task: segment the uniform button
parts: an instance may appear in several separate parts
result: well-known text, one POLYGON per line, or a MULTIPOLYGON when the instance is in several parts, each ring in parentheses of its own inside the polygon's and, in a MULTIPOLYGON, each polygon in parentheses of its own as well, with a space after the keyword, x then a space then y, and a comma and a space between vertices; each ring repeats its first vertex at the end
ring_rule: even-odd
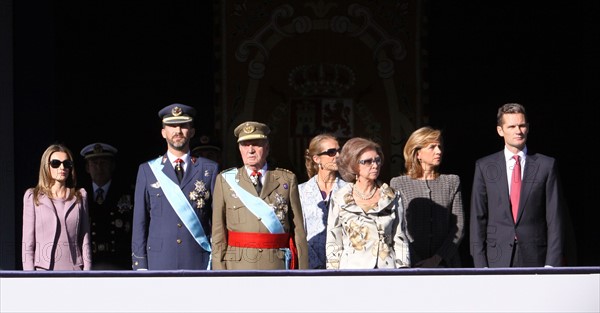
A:
POLYGON ((96 235, 96 232, 92 232, 92 235, 96 235))
POLYGON ((179 222, 177 225, 178 228, 181 228, 182 226, 181 222, 180 224, 179 222))
POLYGON ((182 243, 182 240, 181 239, 177 239, 177 243, 180 244, 182 243))
POLYGON ((114 212, 110 212, 110 215, 113 216, 114 214, 114 212))
POLYGON ((136 266, 140 264, 136 261, 135 263, 134 261, 134 265, 136 265, 136 266))
POLYGON ((263 249, 258 249, 259 252, 263 252, 263 249))

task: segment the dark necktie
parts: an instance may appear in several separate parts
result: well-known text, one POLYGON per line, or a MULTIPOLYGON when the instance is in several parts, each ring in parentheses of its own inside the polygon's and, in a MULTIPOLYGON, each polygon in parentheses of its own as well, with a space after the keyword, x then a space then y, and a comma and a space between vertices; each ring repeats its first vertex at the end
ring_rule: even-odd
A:
POLYGON ((98 188, 96 191, 96 195, 95 200, 96 203, 101 205, 104 201, 104 190, 102 188, 98 188))
POLYGON ((175 160, 176 165, 175 166, 175 171, 179 182, 181 182, 182 179, 184 174, 183 167, 184 166, 182 166, 184 162, 182 159, 179 158, 175 160))
POLYGON ((254 172, 250 175, 254 177, 256 182, 255 185, 256 190, 259 196, 261 194, 262 188, 261 176, 261 172, 257 171, 252 171, 254 172))
POLYGON ((512 172, 510 196, 513 218, 516 223, 517 218, 519 203, 521 187, 521 169, 520 158, 517 154, 513 157, 516 161, 512 172))

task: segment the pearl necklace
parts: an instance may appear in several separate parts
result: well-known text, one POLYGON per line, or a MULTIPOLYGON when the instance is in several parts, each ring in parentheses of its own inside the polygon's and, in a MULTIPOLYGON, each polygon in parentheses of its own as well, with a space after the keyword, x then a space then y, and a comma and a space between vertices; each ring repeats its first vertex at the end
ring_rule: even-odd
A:
POLYGON ((361 192, 356 188, 353 188, 354 192, 363 200, 370 200, 375 194, 378 188, 379 187, 375 187, 370 193, 369 195, 366 195, 361 192))

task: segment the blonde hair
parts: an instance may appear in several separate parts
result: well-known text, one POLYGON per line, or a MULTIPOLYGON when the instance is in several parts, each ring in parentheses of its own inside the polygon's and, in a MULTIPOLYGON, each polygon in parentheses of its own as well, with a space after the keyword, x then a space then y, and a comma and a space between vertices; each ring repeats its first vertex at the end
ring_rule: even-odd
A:
POLYGON ((316 136, 311 139, 309 146, 305 151, 304 156, 307 173, 309 179, 316 175, 319 170, 319 165, 313 160, 313 156, 323 152, 322 150, 321 143, 326 140, 332 140, 338 142, 337 138, 333 135, 329 133, 324 133, 316 136))
MULTIPOLYGON (((423 169, 417 157, 417 152, 432 142, 438 142, 442 143, 442 138, 441 131, 427 126, 418 129, 413 132, 408 139, 404 147, 403 153, 405 161, 405 166, 406 174, 415 179, 423 176, 423 169)), ((434 175, 437 179, 439 175, 436 168, 434 175)))
MULTIPOLYGON (((33 190, 33 196, 36 205, 39 205, 39 195, 44 194, 51 199, 53 197, 51 188, 54 183, 54 180, 51 175, 50 170, 50 158, 54 152, 63 152, 67 154, 69 160, 73 161, 72 153, 67 147, 61 144, 51 144, 44 152, 41 158, 39 171, 38 182, 36 186, 33 190)), ((67 200, 71 200, 75 195, 79 201, 81 198, 81 194, 76 188, 76 179, 75 166, 69 170, 69 175, 66 182, 66 186, 69 190, 68 196, 67 200)))

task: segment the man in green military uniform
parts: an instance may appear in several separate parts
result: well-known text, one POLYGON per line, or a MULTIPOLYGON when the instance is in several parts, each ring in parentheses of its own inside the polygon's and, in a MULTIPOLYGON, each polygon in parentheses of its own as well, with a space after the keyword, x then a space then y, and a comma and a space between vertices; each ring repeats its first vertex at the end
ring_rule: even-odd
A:
POLYGON ((212 266, 214 270, 232 269, 237 270, 253 270, 304 269, 308 268, 308 250, 300 202, 296 175, 289 170, 273 167, 267 163, 270 147, 268 139, 269 127, 263 123, 248 121, 239 125, 234 131, 244 165, 239 168, 233 168, 223 171, 217 176, 214 191, 212 229, 212 266))

